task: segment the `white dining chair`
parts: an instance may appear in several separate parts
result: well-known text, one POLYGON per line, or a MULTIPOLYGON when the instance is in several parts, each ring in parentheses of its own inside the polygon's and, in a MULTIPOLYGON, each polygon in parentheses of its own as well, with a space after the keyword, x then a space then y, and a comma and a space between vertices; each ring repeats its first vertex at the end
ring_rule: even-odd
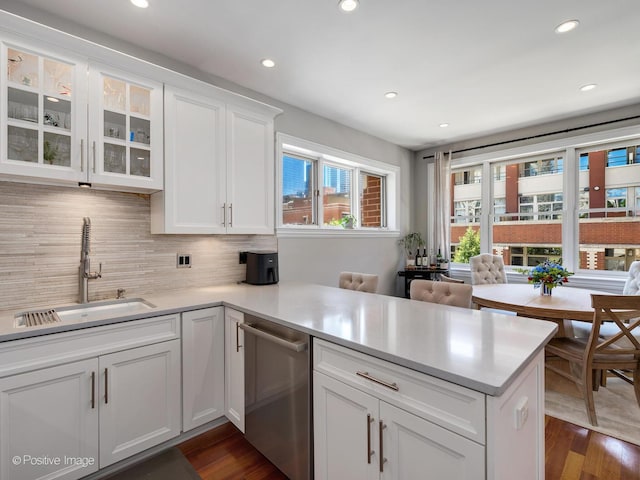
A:
POLYGON ((507 283, 507 279, 502 256, 484 253, 470 258, 471 283, 474 285, 507 283))
POLYGON ((627 278, 623 290, 623 295, 638 295, 640 292, 640 261, 635 261, 630 264, 627 278))
POLYGON ((410 299, 466 308, 471 308, 472 289, 472 285, 419 279, 411 281, 410 290, 410 299))
POLYGON ((339 276, 339 286, 340 288, 372 293, 376 293, 378 282, 378 275, 353 272, 341 272, 339 276))

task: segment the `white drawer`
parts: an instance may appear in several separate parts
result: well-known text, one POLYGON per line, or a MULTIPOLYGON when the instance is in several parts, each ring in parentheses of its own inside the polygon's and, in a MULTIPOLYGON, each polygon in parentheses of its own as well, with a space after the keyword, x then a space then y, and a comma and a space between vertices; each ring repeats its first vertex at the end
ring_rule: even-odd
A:
POLYGON ((149 344, 180 338, 180 315, 176 314, 149 318, 59 333, 0 343, 0 377, 61 364, 149 344))
POLYGON ((485 394, 474 391, 350 349, 318 339, 314 339, 313 348, 313 361, 314 369, 361 390, 370 393, 376 397, 483 445, 486 443, 485 422, 485 394))

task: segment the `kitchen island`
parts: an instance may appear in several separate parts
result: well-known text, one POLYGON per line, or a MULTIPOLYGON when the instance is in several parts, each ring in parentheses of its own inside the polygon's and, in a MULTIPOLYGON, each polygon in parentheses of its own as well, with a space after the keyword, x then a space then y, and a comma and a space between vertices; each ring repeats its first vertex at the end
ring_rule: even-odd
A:
MULTIPOLYGON (((154 317, 162 318, 188 311, 223 306, 268 320, 310 334, 314 339, 314 352, 329 352, 327 356, 314 358, 314 377, 338 372, 342 367, 330 355, 349 356, 349 362, 361 362, 370 369, 393 372, 430 391, 447 392, 439 401, 448 396, 462 405, 470 400, 475 417, 465 421, 461 406, 455 415, 448 411, 446 403, 435 404, 401 393, 387 393, 384 387, 372 387, 359 377, 355 381, 344 375, 341 383, 358 392, 366 392, 376 397, 382 411, 390 405, 398 408, 400 414, 410 413, 418 419, 437 426, 443 435, 454 435, 481 452, 472 454, 483 459, 461 467, 473 469, 462 478, 506 478, 518 461, 533 469, 529 478, 543 478, 543 400, 543 348, 557 328, 553 323, 525 318, 444 306, 399 298, 307 284, 282 283, 269 286, 235 285, 174 291, 144 297, 155 306, 146 312, 112 318, 99 318, 80 323, 23 328, 13 328, 14 311, 0 316, 0 361, 22 343, 33 342, 40 335, 80 331, 154 317)), ((9 376, 47 365, 36 362, 29 365, 23 360, 19 362, 4 362, 0 375, 9 376)), ((322 444, 317 435, 321 429, 316 420, 316 458, 328 459, 318 449, 322 444)), ((314 391, 314 402, 319 392, 327 386, 326 381, 314 391)), ((397 472, 392 478, 402 478, 397 472)))

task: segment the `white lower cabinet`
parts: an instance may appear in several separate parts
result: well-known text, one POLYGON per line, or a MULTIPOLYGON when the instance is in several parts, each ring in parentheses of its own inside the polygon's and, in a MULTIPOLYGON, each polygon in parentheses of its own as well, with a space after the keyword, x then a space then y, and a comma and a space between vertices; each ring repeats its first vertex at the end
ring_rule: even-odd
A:
POLYGON ((7 377, 0 379, 0 478, 15 480, 56 479, 79 479, 97 470, 180 434, 180 340, 164 342, 125 350, 71 363, 7 377))
POLYGON ((368 479, 394 479, 411 480, 420 478, 472 480, 484 478, 484 447, 476 443, 385 402, 375 397, 318 372, 314 372, 314 415, 315 479, 347 478, 351 480, 368 479))
POLYGON ((314 339, 313 349, 314 405, 314 456, 316 480, 343 479, 401 479, 512 480, 516 472, 519 480, 544 480, 544 351, 540 351, 523 369, 504 392, 497 396, 491 396, 319 339, 314 339))
POLYGON ((182 313, 182 344, 183 360, 182 369, 183 391, 182 413, 183 431, 187 431, 224 415, 225 399, 225 371, 224 366, 225 358, 224 307, 216 307, 182 313))
POLYGON ((225 308, 225 412, 227 417, 238 429, 244 433, 245 402, 244 351, 244 336, 243 331, 238 326, 244 322, 244 313, 229 308, 225 308))
POLYGON ((94 358, 65 365, 44 369, 0 379, 0 478, 15 480, 54 479, 77 479, 98 470, 98 410, 97 385, 98 359, 94 358))
POLYGON ((180 434, 180 340, 166 342, 114 353, 99 358, 101 382, 100 394, 100 468, 105 467, 176 436, 180 434))

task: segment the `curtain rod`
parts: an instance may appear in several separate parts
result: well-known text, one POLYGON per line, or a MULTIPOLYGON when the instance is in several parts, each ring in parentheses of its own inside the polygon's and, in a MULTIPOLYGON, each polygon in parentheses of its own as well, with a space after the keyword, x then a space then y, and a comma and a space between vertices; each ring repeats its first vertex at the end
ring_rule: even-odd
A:
MULTIPOLYGON (((558 134, 571 132, 589 128, 607 125, 632 120, 640 119, 640 115, 634 115, 636 116, 627 117, 620 119, 602 122, 584 126, 570 128, 541 134, 493 143, 484 145, 457 150, 451 152, 452 154, 468 152, 469 151, 486 148, 514 143, 534 139, 541 138, 558 134)), ((422 159, 427 159, 434 158, 435 154, 431 155, 423 156, 422 159)))

